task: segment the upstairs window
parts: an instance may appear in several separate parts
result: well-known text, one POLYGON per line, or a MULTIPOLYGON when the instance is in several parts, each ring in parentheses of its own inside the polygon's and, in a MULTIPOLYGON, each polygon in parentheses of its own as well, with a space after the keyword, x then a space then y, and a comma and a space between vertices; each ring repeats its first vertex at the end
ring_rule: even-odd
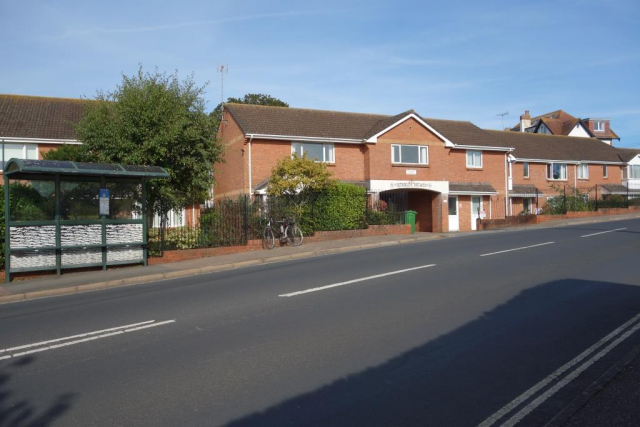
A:
POLYGON ((563 163, 552 163, 547 165, 547 179, 552 180, 567 180, 567 165, 563 163))
POLYGON ((603 132, 605 131, 605 122, 603 121, 597 120, 593 122, 594 124, 594 131, 603 132))
POLYGON ((589 179, 589 165, 587 164, 581 164, 577 166, 577 178, 580 179, 589 179))
POLYGON ((481 168, 482 166, 482 152, 479 150, 467 150, 466 153, 466 166, 469 168, 481 168))
POLYGON ((529 163, 525 162, 523 164, 523 174, 524 178, 529 178, 529 163))
POLYGON ((603 170, 603 178, 608 178, 608 166, 606 165, 604 165, 602 166, 603 170))
POLYGON ((547 127, 543 124, 541 124, 538 130, 538 133, 543 134, 551 134, 551 133, 547 127))
POLYGON ((308 158, 318 162, 331 163, 335 163, 334 150, 334 144, 327 143, 292 142, 292 156, 295 152, 299 157, 303 157, 305 153, 308 158))
POLYGON ((640 179, 640 165, 629 165, 628 168, 628 177, 631 179, 640 179))
POLYGON ((36 144, 4 144, 4 149, 0 148, 0 159, 2 162, 2 168, 4 171, 4 166, 11 158, 21 159, 38 160, 38 149, 36 144), (4 151, 4 157, 2 156, 4 151))
POLYGON ((392 144, 392 163, 397 164, 411 164, 428 165, 428 146, 408 145, 392 144))

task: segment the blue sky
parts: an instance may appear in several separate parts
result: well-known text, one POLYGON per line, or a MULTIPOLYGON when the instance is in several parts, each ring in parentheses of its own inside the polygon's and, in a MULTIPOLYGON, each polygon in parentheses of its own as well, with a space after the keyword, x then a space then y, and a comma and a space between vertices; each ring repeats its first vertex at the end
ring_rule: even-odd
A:
POLYGON ((640 1, 597 0, 538 2, 501 1, 393 2, 365 1, 232 1, 62 1, 0 0, 0 46, 4 60, 0 70, 0 93, 69 97, 94 96, 98 89, 111 90, 121 81, 121 73, 134 74, 140 64, 185 76, 193 72, 199 85, 208 81, 207 97, 212 110, 220 99, 220 77, 215 68, 221 63, 230 67, 225 79, 225 96, 241 96, 249 92, 268 93, 296 107, 393 114, 412 108, 427 117, 469 120, 482 127, 500 129, 502 120, 496 114, 509 111, 504 125, 514 125, 526 108, 534 115, 562 108, 575 116, 612 118, 612 127, 622 138, 619 146, 640 146, 640 24, 640 1))

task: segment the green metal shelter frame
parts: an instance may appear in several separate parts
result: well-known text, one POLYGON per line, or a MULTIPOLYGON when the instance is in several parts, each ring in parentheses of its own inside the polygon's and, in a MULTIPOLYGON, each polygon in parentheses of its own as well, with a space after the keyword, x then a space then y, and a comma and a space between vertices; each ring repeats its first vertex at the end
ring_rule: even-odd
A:
POLYGON ((14 158, 6 162, 4 170, 5 238, 5 282, 10 282, 12 273, 31 271, 54 270, 60 275, 62 269, 73 268, 98 267, 105 269, 110 265, 142 263, 147 266, 147 199, 146 180, 168 178, 169 174, 163 168, 155 166, 131 166, 115 164, 84 163, 67 161, 23 160, 14 158), (99 219, 62 219, 61 192, 61 181, 68 182, 100 182, 100 188, 106 188, 107 185, 117 183, 139 184, 141 188, 141 219, 115 219, 105 215, 99 215, 99 219), (51 220, 26 221, 12 220, 10 201, 10 180, 27 181, 47 181, 55 183, 55 219, 51 220), (35 231, 55 228, 55 245, 52 241, 45 245, 31 244, 22 244, 12 247, 12 231, 17 232, 20 227, 35 231), (61 230, 64 226, 73 236, 74 226, 101 228, 101 244, 62 244, 61 230), (55 264, 39 265, 28 267, 11 267, 12 255, 23 256, 45 254, 51 258, 55 251, 55 264), (129 241, 113 243, 108 242, 107 231, 118 232, 118 227, 126 227, 132 224, 137 231, 142 224, 142 235, 139 241, 129 241), (97 251, 101 251, 103 261, 64 265, 62 255, 74 251, 82 256, 82 251, 94 251, 92 255, 97 255, 97 251), (142 259, 118 261, 108 261, 109 250, 132 248, 142 248, 142 259))

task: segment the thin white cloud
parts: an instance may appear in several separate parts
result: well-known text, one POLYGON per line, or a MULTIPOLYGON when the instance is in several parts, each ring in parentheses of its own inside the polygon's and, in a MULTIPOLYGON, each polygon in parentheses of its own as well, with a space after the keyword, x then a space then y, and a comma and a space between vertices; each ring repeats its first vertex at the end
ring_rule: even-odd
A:
POLYGON ((308 11, 298 11, 280 12, 246 15, 219 19, 173 23, 139 27, 127 28, 92 28, 75 30, 69 30, 60 36, 51 38, 61 39, 87 36, 101 34, 125 34, 151 32, 171 30, 194 27, 247 21, 277 18, 283 18, 323 14, 329 13, 329 11, 310 10, 308 11))

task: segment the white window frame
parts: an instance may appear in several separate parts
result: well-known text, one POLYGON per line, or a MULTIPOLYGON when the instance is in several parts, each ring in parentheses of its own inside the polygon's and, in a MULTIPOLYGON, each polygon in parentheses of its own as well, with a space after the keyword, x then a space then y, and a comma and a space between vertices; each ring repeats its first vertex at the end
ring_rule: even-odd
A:
POLYGON ((331 164, 335 164, 335 145, 332 143, 322 143, 310 142, 296 141, 292 141, 291 146, 291 155, 297 154, 299 157, 303 157, 305 145, 322 145, 323 160, 315 160, 318 162, 331 164), (296 143, 300 148, 299 153, 296 149, 296 143), (326 149, 330 147, 329 155, 327 155, 328 151, 326 149))
POLYGON ((482 151, 480 150, 466 150, 466 164, 467 168, 472 168, 479 169, 483 167, 482 151), (480 161, 478 166, 473 163, 474 155, 475 153, 479 153, 479 157, 480 161), (471 154, 472 163, 470 165, 469 161, 470 155, 471 154))
POLYGON ((588 180, 589 178, 589 165, 587 164, 578 164, 577 167, 577 179, 588 180))
POLYGON ((523 162, 523 177, 526 178, 530 178, 530 170, 529 168, 530 166, 528 162, 523 162))
POLYGON ((38 144, 22 143, 5 142, 0 148, 0 172, 4 170, 4 164, 10 159, 4 159, 4 145, 22 145, 22 157, 19 159, 28 159, 28 152, 27 147, 35 147, 36 158, 32 160, 39 160, 39 148, 38 144))
POLYGON ((627 168, 627 179, 640 179, 640 165, 628 165, 627 168), (634 169, 635 167, 638 172, 635 174, 637 176, 632 176, 634 175, 632 172, 634 169))
POLYGON ((392 164, 407 165, 425 165, 425 166, 429 164, 429 153, 428 146, 424 145, 408 144, 391 144, 391 156, 392 164), (402 147, 417 147, 418 151, 419 163, 402 161, 402 147), (399 161, 394 160, 394 148, 399 146, 399 161))
POLYGON ((604 132, 605 130, 605 122, 602 120, 594 120, 594 131, 600 132, 604 132))
POLYGON ((602 166, 603 168, 603 178, 608 178, 608 165, 604 165, 602 166))
POLYGON ((567 163, 553 162, 547 164, 547 179, 553 181, 567 181, 568 179, 568 172, 567 163), (562 177, 557 179, 553 178, 553 167, 555 164, 564 166, 564 177, 562 177))

